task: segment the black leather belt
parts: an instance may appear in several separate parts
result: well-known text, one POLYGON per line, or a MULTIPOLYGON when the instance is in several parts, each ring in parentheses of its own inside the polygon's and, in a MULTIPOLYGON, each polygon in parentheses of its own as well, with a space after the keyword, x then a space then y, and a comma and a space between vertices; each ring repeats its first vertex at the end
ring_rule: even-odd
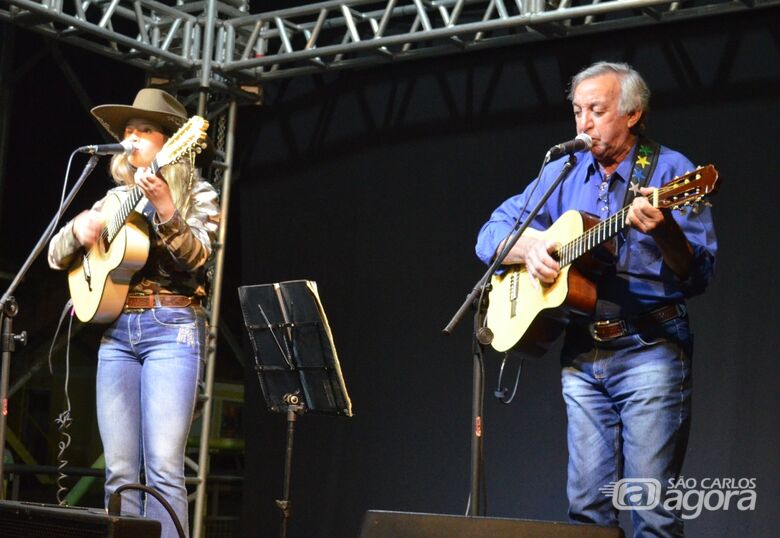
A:
POLYGON ((684 306, 679 304, 670 304, 649 311, 629 320, 617 319, 619 320, 607 320, 597 321, 589 325, 590 333, 594 340, 598 342, 607 342, 615 339, 660 325, 665 322, 674 319, 684 317, 686 312, 684 306))

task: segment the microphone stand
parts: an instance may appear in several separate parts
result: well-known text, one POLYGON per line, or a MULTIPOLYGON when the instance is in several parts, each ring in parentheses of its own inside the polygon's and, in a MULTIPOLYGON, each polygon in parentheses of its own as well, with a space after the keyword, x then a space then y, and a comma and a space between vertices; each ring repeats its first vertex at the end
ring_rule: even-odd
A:
POLYGON ((11 357, 17 344, 25 345, 27 340, 27 334, 25 330, 18 334, 13 333, 13 318, 18 314, 19 308, 17 303, 12 295, 34 262, 46 246, 54 229, 65 211, 70 205, 86 179, 96 166, 100 155, 92 155, 79 178, 66 198, 55 216, 49 224, 9 287, 0 299, 0 317, 2 317, 2 338, 0 342, 0 348, 2 352, 2 365, 0 369, 0 430, 0 500, 5 499, 5 491, 3 486, 4 476, 4 468, 5 432, 8 409, 8 393, 11 357))
MULTIPOLYGON (((469 308, 475 307, 472 353, 473 358, 472 411, 471 434, 471 453, 470 498, 468 516, 481 516, 483 511, 480 491, 482 480, 484 424, 483 419, 484 400, 483 395, 484 380, 483 357, 484 348, 492 342, 493 336, 492 331, 484 325, 484 317, 487 310, 488 294, 490 290, 490 279, 554 191, 568 175, 577 161, 575 154, 570 152, 569 158, 559 174, 521 225, 519 216, 516 224, 506 241, 504 248, 495 258, 451 320, 443 330, 443 334, 450 335, 455 327, 461 320, 469 308)), ((543 168, 549 161, 549 152, 544 159, 543 168)))

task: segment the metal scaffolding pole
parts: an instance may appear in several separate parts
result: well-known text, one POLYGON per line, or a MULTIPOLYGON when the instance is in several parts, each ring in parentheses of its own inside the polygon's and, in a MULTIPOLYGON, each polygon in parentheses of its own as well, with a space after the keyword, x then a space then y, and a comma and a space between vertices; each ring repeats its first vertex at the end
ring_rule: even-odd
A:
POLYGON ((206 367, 206 398, 204 403, 199 448, 198 483, 196 493, 195 510, 193 520, 193 538, 200 538, 203 534, 203 525, 206 512, 206 481, 209 470, 209 450, 211 411, 213 402, 214 373, 217 356, 217 341, 222 291, 223 270, 225 254, 232 175, 232 167, 235 142, 235 127, 237 112, 237 103, 232 99, 227 114, 227 120, 224 168, 222 180, 221 199, 221 209, 219 235, 216 251, 211 309, 206 367))

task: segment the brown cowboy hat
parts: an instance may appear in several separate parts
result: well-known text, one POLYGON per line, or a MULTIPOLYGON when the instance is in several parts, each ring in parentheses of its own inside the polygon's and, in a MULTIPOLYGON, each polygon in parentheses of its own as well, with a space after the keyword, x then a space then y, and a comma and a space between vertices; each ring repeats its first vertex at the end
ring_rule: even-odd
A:
POLYGON ((111 104, 103 105, 92 108, 91 113, 112 136, 118 140, 122 140, 126 123, 133 118, 150 120, 162 126, 170 135, 177 131, 180 126, 184 124, 188 117, 185 107, 169 93, 157 88, 143 88, 137 94, 132 105, 111 104))
MULTIPOLYGON (((91 113, 110 134, 117 140, 122 140, 127 122, 132 119, 144 119, 152 121, 160 125, 166 132, 165 134, 169 136, 176 132, 188 119, 188 115, 184 106, 170 94, 158 88, 143 88, 137 94, 132 105, 110 104, 93 107, 91 113)), ((211 140, 207 138, 207 147, 196 159, 196 167, 207 167, 215 155, 211 140)))

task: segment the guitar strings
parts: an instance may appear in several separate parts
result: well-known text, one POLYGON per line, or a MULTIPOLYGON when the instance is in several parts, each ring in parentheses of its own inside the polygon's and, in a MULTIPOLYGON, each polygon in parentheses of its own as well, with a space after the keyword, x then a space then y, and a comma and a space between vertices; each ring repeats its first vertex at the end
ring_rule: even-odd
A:
MULTIPOLYGON (((99 237, 99 242, 105 241, 110 244, 113 240, 129 214, 135 207, 143 196, 139 187, 135 186, 128 191, 128 196, 121 204, 119 210, 115 213, 107 224, 103 228, 99 237), (135 198, 131 205, 131 200, 135 198)), ((84 255, 87 260, 95 247, 93 246, 84 255)))
MULTIPOLYGON (((630 205, 619 210, 613 215, 597 224, 583 233, 573 240, 561 246, 560 248, 553 251, 553 255, 560 261, 561 266, 568 265, 592 248, 614 236, 625 228, 625 219, 630 207, 630 205), (614 224, 614 230, 611 229, 614 224)), ((679 181, 673 181, 658 188, 657 191, 659 195, 664 195, 673 190, 679 186, 679 181)))

